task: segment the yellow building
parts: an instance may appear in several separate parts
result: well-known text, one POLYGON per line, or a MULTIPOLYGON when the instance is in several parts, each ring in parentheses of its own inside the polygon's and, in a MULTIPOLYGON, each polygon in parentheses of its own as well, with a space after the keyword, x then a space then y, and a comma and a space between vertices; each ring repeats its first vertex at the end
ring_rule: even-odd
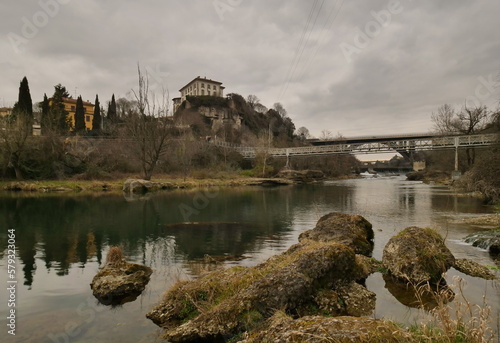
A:
POLYGON ((12 108, 6 107, 0 107, 0 117, 3 117, 8 116, 12 114, 12 108))
MULTIPOLYGON (((75 120, 76 106, 77 100, 70 98, 63 98, 63 102, 65 109, 68 113, 68 117, 72 130, 75 126, 75 120)), ((94 104, 87 101, 83 101, 84 112, 85 120, 85 126, 87 130, 93 130, 92 124, 93 122, 94 104)))

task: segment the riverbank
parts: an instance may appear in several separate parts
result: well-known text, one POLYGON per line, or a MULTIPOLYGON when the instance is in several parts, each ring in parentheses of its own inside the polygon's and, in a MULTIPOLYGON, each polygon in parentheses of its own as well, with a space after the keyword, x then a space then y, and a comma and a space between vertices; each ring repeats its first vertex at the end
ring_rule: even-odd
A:
MULTIPOLYGON (((121 178, 114 180, 52 180, 30 181, 0 181, 0 190, 14 192, 43 193, 116 193, 122 192, 124 185, 129 178, 121 178)), ((282 178, 259 178, 236 176, 228 178, 205 178, 201 179, 191 178, 178 178, 165 176, 154 179, 150 182, 162 185, 169 185, 164 190, 201 188, 216 187, 259 186, 292 185, 295 181, 282 178)))

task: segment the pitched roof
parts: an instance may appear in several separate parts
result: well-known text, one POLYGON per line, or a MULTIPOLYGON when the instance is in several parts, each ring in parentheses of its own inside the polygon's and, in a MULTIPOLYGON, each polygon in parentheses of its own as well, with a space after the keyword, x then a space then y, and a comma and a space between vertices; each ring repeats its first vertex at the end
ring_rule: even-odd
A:
MULTIPOLYGON (((205 78, 207 77, 202 77, 198 76, 195 78, 179 90, 180 92, 187 87, 192 83, 196 81, 201 81, 218 84, 218 85, 222 85, 222 83, 222 82, 217 81, 209 79, 205 78)), ((225 88, 222 86, 221 86, 221 88, 225 88)))

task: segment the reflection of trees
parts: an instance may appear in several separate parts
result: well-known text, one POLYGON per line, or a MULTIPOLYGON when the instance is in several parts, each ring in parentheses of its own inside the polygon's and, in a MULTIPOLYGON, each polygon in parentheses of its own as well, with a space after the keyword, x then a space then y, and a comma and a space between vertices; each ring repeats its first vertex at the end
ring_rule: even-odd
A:
MULTIPOLYGON (((150 262, 149 254, 161 251, 187 259, 201 258, 206 255, 216 256, 227 255, 239 256, 259 250, 266 240, 277 240, 292 229, 292 219, 297 208, 303 210, 304 204, 310 205, 318 201, 327 201, 340 196, 332 187, 289 187, 272 189, 254 188, 245 188, 221 190, 215 198, 210 198, 207 206, 193 215, 189 221, 212 224, 205 227, 180 227, 173 224, 185 222, 179 204, 192 206, 194 197, 201 191, 185 192, 169 192, 157 194, 144 201, 128 202, 121 196, 44 196, 5 195, 0 198, 0 226, 15 228, 20 261, 23 265, 25 284, 32 285, 36 255, 44 262, 47 269, 53 270, 59 275, 67 275, 72 266, 77 265, 83 269, 90 259, 96 259, 100 265, 106 246, 119 245, 124 246, 126 255, 141 259, 143 264, 150 262), (172 243, 173 248, 163 249, 165 239, 172 243), (240 223, 232 225, 225 225, 220 223, 240 223)), ((5 249, 7 242, 3 231, 0 235, 0 250, 5 249)), ((343 193, 341 197, 345 201, 349 196, 343 193)))

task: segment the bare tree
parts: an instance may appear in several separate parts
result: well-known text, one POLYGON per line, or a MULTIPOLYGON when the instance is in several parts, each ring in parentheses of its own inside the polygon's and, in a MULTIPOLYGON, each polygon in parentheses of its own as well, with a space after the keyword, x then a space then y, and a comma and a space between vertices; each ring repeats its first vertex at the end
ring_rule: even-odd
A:
POLYGON ((260 99, 255 95, 251 94, 247 96, 247 100, 246 100, 248 104, 252 109, 253 110, 255 110, 255 106, 260 103, 260 99))
MULTIPOLYGON (((489 121, 490 113, 486 106, 482 106, 470 108, 465 104, 463 109, 459 112, 456 112, 450 105, 446 104, 439 107, 437 114, 433 113, 431 118, 434 123, 434 127, 436 131, 442 134, 462 134, 469 135, 477 133, 485 129, 489 121)), ((467 160, 469 167, 473 165, 475 161, 475 152, 474 148, 467 148, 466 150, 467 160)))
POLYGON ((15 117, 11 116, 2 118, 0 128, 0 150, 3 154, 3 158, 7 165, 7 168, 13 168, 17 179, 22 181, 23 177, 22 169, 23 163, 23 156, 25 155, 27 148, 27 140, 32 134, 32 119, 26 115, 19 115, 15 117))
POLYGON ((431 119, 434 124, 434 130, 441 134, 446 134, 453 133, 456 129, 455 120, 456 122, 455 114, 455 110, 448 104, 444 104, 438 108, 437 113, 432 112, 431 119))
POLYGON ((158 99, 154 92, 149 91, 149 81, 147 73, 144 76, 138 63, 138 91, 132 90, 137 103, 138 113, 132 114, 126 124, 128 136, 132 139, 135 152, 141 163, 143 176, 144 180, 150 180, 157 165, 161 157, 165 155, 168 147, 169 127, 167 118, 168 112, 168 93, 164 88, 161 95, 158 99))
POLYGON ((329 140, 333 139, 333 135, 331 131, 327 130, 322 130, 319 139, 322 140, 329 140))
POLYGON ((284 119, 286 116, 287 118, 287 112, 286 110, 281 103, 278 102, 273 105, 273 109, 284 119))
POLYGON ((309 131, 306 127, 303 126, 296 130, 296 135, 303 139, 308 139, 312 137, 309 131))

